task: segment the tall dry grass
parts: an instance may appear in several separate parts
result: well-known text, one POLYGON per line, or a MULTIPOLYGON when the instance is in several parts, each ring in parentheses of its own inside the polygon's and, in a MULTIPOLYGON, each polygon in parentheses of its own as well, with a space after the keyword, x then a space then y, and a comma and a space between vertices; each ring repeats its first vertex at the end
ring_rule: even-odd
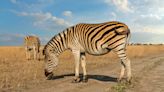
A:
POLYGON ((32 61, 26 61, 25 59, 24 48, 22 47, 0 47, 0 74, 0 89, 5 90, 9 90, 17 88, 26 88, 29 83, 33 83, 36 84, 40 82, 43 77, 43 73, 42 69, 44 64, 43 63, 43 62, 36 61, 30 60, 32 61))
MULTIPOLYGON (((34 60, 29 61, 25 60, 25 52, 23 47, 0 47, 0 91, 9 90, 16 90, 27 89, 35 85, 38 85, 43 83, 46 82, 44 75, 44 61, 32 61, 34 60)), ((130 59, 141 57, 157 54, 164 53, 164 46, 129 46, 127 51, 128 57, 132 58, 130 59)), ((118 61, 117 55, 112 52, 111 53, 101 56, 92 56, 87 54, 87 69, 89 70, 99 68, 105 65, 111 64, 114 61, 118 61)), ((59 75, 71 73, 74 73, 74 60, 73 56, 70 51, 65 51, 67 52, 62 53, 60 57, 60 61, 59 64, 55 70, 55 72, 54 70, 55 75, 59 75)))

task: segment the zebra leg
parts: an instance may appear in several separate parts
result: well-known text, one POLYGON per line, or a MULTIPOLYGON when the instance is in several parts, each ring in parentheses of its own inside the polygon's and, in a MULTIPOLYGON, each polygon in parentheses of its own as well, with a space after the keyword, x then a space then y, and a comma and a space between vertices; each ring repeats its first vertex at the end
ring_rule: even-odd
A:
POLYGON ((34 60, 38 59, 37 58, 37 55, 36 48, 37 47, 33 46, 34 56, 34 60))
POLYGON ((130 76, 132 76, 131 71, 131 64, 129 59, 127 58, 126 62, 126 66, 127 76, 127 80, 130 84, 131 82, 132 77, 130 76))
POLYGON ((86 68, 86 58, 85 53, 81 53, 81 58, 80 56, 81 61, 81 65, 83 70, 83 77, 82 82, 87 82, 88 81, 86 68))
POLYGON ((37 50, 37 60, 41 61, 40 60, 40 58, 39 47, 37 50))
POLYGON ((124 42, 123 40, 119 42, 122 43, 120 44, 114 44, 113 49, 116 54, 117 54, 121 61, 121 70, 120 75, 118 79, 118 81, 121 81, 124 75, 126 69, 127 75, 127 81, 130 82, 131 80, 131 68, 130 61, 127 57, 126 53, 125 52, 125 48, 126 44, 122 44, 124 42))
POLYGON ((125 71, 125 65, 121 59, 121 70, 120 75, 118 79, 119 83, 121 81, 124 75, 125 71))
POLYGON ((77 83, 81 81, 79 75, 79 71, 80 57, 80 51, 78 50, 72 50, 73 56, 74 54, 75 62, 75 77, 72 82, 75 83, 77 83))
POLYGON ((29 60, 28 52, 29 51, 25 50, 26 54, 26 59, 29 60))
POLYGON ((26 59, 29 60, 29 53, 30 52, 26 51, 26 59))
POLYGON ((130 82, 131 80, 131 66, 130 61, 127 57, 125 53, 125 50, 122 51, 120 52, 121 51, 117 52, 117 53, 119 57, 121 60, 121 71, 120 76, 118 80, 119 81, 121 81, 124 75, 125 69, 127 73, 127 81, 130 82))
POLYGON ((41 53, 37 52, 37 60, 41 61, 40 60, 40 54, 41 53))
POLYGON ((32 59, 31 58, 31 53, 32 52, 28 51, 28 60, 32 59))

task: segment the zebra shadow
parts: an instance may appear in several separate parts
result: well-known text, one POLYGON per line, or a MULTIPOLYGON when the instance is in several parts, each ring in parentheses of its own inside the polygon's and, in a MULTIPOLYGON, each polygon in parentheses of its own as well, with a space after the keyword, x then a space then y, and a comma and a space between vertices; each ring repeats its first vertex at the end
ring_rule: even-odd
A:
MULTIPOLYGON (((88 76, 88 80, 92 79, 105 82, 117 82, 117 78, 115 77, 108 76, 104 75, 94 75, 88 74, 90 75, 86 75, 88 76)), ((69 76, 73 77, 75 75, 72 73, 70 74, 66 74, 55 76, 53 76, 52 80, 60 79, 65 77, 69 77, 69 76)), ((82 79, 82 74, 80 74, 80 78, 82 79)))

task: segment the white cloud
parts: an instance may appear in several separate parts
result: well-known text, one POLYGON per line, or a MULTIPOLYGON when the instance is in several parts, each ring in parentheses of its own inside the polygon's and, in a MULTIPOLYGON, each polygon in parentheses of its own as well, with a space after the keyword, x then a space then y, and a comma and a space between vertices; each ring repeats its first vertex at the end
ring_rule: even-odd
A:
POLYGON ((119 10, 123 12, 133 12, 132 7, 131 5, 130 7, 130 4, 128 0, 105 0, 105 3, 110 4, 108 5, 114 4, 118 9, 119 10))
POLYGON ((20 8, 20 10, 24 11, 33 12, 42 11, 42 9, 46 8, 48 6, 52 6, 50 5, 54 4, 54 0, 36 0, 33 2, 28 2, 28 4, 26 0, 10 0, 13 4, 18 5, 16 6, 20 8))
POLYGON ((23 34, 17 34, 9 33, 3 34, 5 33, 0 33, 0 45, 19 45, 17 44, 22 45, 23 43, 23 38, 26 36, 23 34))
POLYGON ((117 20, 117 16, 115 12, 111 12, 110 15, 113 17, 110 19, 114 20, 117 20))
POLYGON ((151 18, 159 20, 162 20, 163 15, 162 17, 162 15, 152 14, 145 14, 147 15, 144 14, 140 16, 143 18, 151 18))
POLYGON ((54 30, 58 28, 64 28, 72 25, 73 24, 61 18, 59 18, 55 16, 54 16, 49 12, 44 13, 42 12, 29 13, 25 12, 21 12, 16 14, 20 15, 18 16, 23 16, 30 17, 34 20, 33 23, 33 25, 42 29, 47 30, 54 30))
POLYGON ((72 12, 70 11, 65 11, 62 13, 64 16, 71 17, 72 17, 72 12))
POLYGON ((9 0, 14 4, 18 3, 17 2, 17 0, 9 0))

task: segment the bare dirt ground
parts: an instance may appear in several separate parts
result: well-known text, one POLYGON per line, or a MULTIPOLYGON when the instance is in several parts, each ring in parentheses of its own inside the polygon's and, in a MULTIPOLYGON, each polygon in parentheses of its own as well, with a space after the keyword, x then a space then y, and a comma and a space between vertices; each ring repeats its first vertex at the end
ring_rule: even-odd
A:
POLYGON ((112 52, 106 55, 102 56, 95 56, 87 55, 87 66, 89 81, 86 83, 71 83, 72 79, 74 76, 74 60, 72 56, 69 51, 63 53, 60 57, 60 61, 58 67, 54 70, 54 74, 58 77, 53 80, 46 80, 44 76, 44 61, 26 61, 24 56, 24 51, 22 47, 1 47, 0 50, 0 87, 0 92, 164 92, 164 67, 163 69, 164 63, 164 46, 129 46, 127 52, 129 57, 131 61, 132 67, 133 80, 131 85, 127 84, 117 84, 117 78, 120 72, 120 63, 116 55, 112 52))

